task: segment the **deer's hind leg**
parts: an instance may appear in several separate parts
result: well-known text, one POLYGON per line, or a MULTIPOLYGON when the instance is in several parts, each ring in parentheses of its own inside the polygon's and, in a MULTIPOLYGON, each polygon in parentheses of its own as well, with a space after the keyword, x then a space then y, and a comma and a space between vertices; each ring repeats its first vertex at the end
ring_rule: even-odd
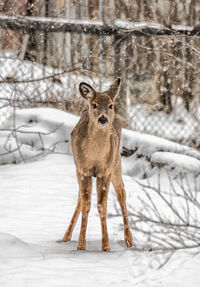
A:
POLYGON ((71 219, 70 223, 67 230, 66 231, 62 240, 62 242, 66 242, 71 240, 72 234, 75 226, 80 214, 81 210, 81 193, 80 189, 81 183, 81 179, 80 175, 77 170, 77 178, 79 186, 79 191, 77 204, 73 215, 71 219))
POLYGON ((79 192, 78 199, 76 207, 74 213, 72 217, 69 225, 67 231, 66 231, 62 240, 62 242, 66 242, 71 240, 72 234, 73 231, 79 216, 81 209, 81 203, 80 190, 79 192))
POLYGON ((121 167, 117 168, 119 169, 116 169, 115 173, 112 174, 111 180, 115 190, 121 209, 123 218, 124 226, 124 237, 127 247, 131 247, 133 244, 133 239, 132 234, 130 230, 128 218, 126 203, 126 193, 124 187, 124 185, 121 174, 121 167))

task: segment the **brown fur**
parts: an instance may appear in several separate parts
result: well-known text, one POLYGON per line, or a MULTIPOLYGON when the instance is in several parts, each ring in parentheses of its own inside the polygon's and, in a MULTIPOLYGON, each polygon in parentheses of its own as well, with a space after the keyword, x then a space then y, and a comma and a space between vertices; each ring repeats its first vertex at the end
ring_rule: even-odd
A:
POLYGON ((119 92, 120 78, 113 82, 108 91, 101 93, 96 91, 89 85, 85 83, 81 83, 79 87, 81 95, 88 101, 88 107, 84 110, 80 119, 71 134, 72 148, 77 171, 77 175, 79 186, 79 195, 77 205, 69 226, 62 240, 64 242, 71 240, 72 232, 81 211, 82 216, 81 228, 77 250, 86 250, 86 233, 88 214, 90 210, 91 202, 92 181, 91 176, 97 177, 97 187, 98 211, 100 215, 102 234, 102 250, 110 252, 110 248, 106 222, 107 200, 108 192, 111 181, 115 189, 122 212, 124 224, 124 233, 125 241, 128 247, 132 247, 132 235, 129 227, 126 204, 126 195, 122 179, 121 170, 120 142, 121 132, 121 121, 115 115, 113 104, 119 92), (102 122, 105 118, 109 121, 105 124, 101 124, 100 119, 102 122))

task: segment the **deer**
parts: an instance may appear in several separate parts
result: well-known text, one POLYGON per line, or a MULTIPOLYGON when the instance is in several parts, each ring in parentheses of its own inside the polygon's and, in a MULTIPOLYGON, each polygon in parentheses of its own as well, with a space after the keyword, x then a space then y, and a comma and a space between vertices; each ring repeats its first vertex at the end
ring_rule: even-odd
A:
POLYGON ((133 239, 129 224, 126 203, 126 194, 122 177, 120 146, 120 142, 122 125, 121 120, 115 115, 114 104, 120 88, 120 79, 115 79, 107 91, 102 92, 96 91, 92 86, 82 81, 79 86, 80 95, 86 100, 87 106, 83 111, 80 119, 71 133, 71 142, 79 187, 78 201, 70 223, 67 230, 64 235, 62 242, 66 242, 71 240, 73 230, 75 226, 80 213, 82 214, 80 233, 78 243, 77 250, 86 250, 86 232, 89 212, 91 205, 92 177, 96 177, 97 201, 98 212, 100 216, 102 237, 102 251, 110 252, 110 246, 107 228, 107 223, 106 219, 108 191, 112 181, 122 213, 124 226, 124 237, 127 247, 133 246, 133 239))

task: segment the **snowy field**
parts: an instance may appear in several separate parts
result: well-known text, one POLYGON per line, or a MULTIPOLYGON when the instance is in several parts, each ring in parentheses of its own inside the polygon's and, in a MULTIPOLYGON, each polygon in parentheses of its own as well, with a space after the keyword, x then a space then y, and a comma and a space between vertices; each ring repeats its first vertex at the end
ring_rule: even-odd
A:
POLYGON ((192 149, 157 137, 141 134, 123 129, 121 150, 125 153, 129 153, 129 157, 122 157, 123 177, 127 194, 127 203, 130 221, 135 244, 131 249, 126 248, 123 238, 123 231, 122 220, 113 187, 110 187, 108 202, 108 229, 111 246, 111 253, 101 252, 101 242, 100 221, 96 206, 95 178, 93 184, 93 197, 87 232, 87 251, 76 251, 80 225, 80 220, 75 228, 71 242, 61 243, 60 241, 68 225, 76 203, 78 187, 73 159, 70 146, 70 133, 79 118, 72 115, 53 109, 37 108, 16 111, 15 132, 10 131, 13 126, 13 115, 0 133, 0 185, 0 286, 110 286, 195 287, 199 286, 200 278, 199 268, 200 260, 200 228, 199 224, 200 208, 200 154, 192 149), (156 224, 158 217, 163 224, 156 224), (170 227, 174 224, 175 228, 170 227))

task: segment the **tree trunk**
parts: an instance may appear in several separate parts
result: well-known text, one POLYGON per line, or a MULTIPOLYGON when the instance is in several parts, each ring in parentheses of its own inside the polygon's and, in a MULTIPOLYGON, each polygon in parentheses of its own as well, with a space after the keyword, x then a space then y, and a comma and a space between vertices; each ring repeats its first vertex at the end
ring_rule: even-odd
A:
MULTIPOLYGON (((7 29, 3 31, 2 40, 2 50, 7 50, 12 51, 18 54, 21 49, 23 42, 23 32, 18 30, 13 30, 7 29)), ((26 16, 29 2, 29 0, 5 0, 0 2, 0 8, 2 8, 2 12, 10 16, 26 16)))

